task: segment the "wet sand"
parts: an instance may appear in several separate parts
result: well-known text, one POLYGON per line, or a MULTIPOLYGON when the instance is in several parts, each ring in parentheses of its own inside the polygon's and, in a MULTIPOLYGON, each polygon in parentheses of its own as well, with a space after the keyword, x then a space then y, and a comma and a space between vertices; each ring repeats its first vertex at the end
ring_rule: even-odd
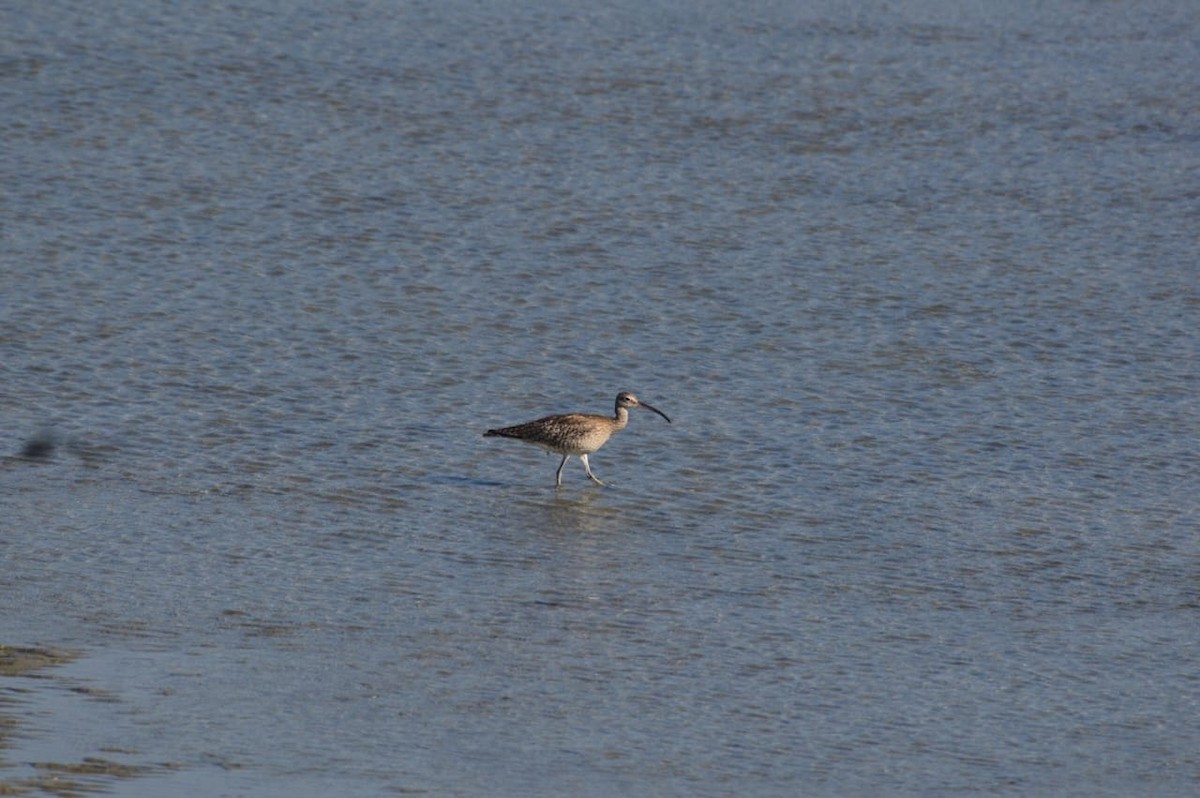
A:
MULTIPOLYGON (((4 754, 14 746, 15 739, 28 732, 23 730, 22 696, 47 687, 64 688, 57 680, 53 668, 79 659, 80 653, 44 648, 0 645, 0 772, 13 769, 22 770, 21 776, 8 777, 0 774, 0 795, 44 795, 69 797, 112 792, 115 780, 133 778, 163 771, 168 766, 129 765, 104 756, 85 756, 74 762, 39 761, 18 763, 11 762, 4 754)), ((105 751, 100 754, 131 754, 136 752, 105 751)), ((79 691, 85 688, 65 685, 65 689, 79 691)))

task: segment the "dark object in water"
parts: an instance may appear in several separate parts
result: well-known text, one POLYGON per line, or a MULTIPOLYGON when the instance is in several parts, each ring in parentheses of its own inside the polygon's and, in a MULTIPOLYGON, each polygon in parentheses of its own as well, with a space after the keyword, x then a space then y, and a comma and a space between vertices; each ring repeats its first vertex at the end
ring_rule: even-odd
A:
POLYGON ((28 440, 20 452, 20 457, 31 459, 43 459, 47 458, 53 454, 55 447, 55 441, 50 437, 43 434, 28 440))

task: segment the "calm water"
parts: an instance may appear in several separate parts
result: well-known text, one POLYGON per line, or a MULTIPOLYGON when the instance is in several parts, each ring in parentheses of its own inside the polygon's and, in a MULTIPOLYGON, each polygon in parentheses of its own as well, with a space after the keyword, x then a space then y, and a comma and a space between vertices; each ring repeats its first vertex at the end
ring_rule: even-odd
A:
POLYGON ((0 233, 0 524, 0 644, 70 649, 80 658, 41 677, 0 680, 20 730, 0 759, 2 784, 94 757, 147 768, 141 776, 84 779, 114 795, 760 796, 973 795, 1185 796, 1200 790, 1200 82, 1200 5, 1170 2, 564 3, 106 3, 63 2, 9 5, 0 24, 0 233), (634 390, 675 422, 644 413, 591 460, 602 490, 573 461, 554 491, 555 457, 480 432, 557 411, 607 412, 621 389, 634 390))

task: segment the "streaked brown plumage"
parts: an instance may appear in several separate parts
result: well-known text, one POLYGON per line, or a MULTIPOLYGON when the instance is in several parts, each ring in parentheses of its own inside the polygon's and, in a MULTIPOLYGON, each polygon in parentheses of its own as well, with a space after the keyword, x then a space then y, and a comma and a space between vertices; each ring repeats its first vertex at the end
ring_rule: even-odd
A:
POLYGON ((575 414, 553 415, 515 426, 488 430, 483 437, 495 436, 518 439, 563 456, 556 473, 556 487, 561 487, 563 469, 570 456, 575 455, 579 457, 589 478, 600 486, 604 484, 591 471, 587 456, 603 446, 613 434, 628 425, 628 408, 641 407, 658 414, 670 423, 670 419, 664 413, 641 401, 633 393, 625 391, 617 394, 614 417, 589 414, 575 414))

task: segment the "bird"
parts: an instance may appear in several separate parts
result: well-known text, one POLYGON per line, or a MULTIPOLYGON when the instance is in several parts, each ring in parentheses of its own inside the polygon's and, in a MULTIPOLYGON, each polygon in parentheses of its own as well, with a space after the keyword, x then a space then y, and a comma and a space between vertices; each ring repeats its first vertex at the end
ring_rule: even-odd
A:
POLYGON ((604 483, 593 474, 587 457, 602 447, 614 433, 626 427, 630 408, 640 407, 660 415, 670 424, 670 419, 662 412, 636 397, 632 392, 622 391, 616 396, 614 417, 577 413, 547 416, 537 420, 513 426, 486 430, 483 436, 512 438, 535 445, 547 451, 563 455, 556 473, 556 488, 562 487, 562 472, 569 458, 574 455, 580 458, 588 478, 602 487, 604 483))

